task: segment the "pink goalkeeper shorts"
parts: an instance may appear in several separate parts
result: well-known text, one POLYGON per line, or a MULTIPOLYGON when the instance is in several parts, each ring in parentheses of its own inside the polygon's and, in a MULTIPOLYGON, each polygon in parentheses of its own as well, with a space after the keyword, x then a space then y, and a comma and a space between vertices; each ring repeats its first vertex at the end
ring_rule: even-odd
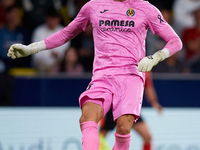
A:
POLYGON ((98 104, 102 106, 104 110, 104 117, 111 107, 113 108, 113 117, 115 121, 118 117, 119 117, 125 114, 132 114, 134 115, 136 120, 139 118, 142 104, 144 87, 144 82, 142 78, 136 75, 103 75, 105 76, 97 77, 93 77, 91 82, 89 84, 85 92, 84 92, 80 95, 79 100, 80 108, 83 104, 87 102, 92 102, 98 104))

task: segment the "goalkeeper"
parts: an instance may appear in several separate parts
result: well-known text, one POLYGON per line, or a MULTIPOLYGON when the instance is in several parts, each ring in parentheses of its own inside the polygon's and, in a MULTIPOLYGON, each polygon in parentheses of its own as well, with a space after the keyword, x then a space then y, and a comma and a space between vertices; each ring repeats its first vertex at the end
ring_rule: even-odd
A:
POLYGON ((82 113, 80 119, 80 126, 82 134, 82 142, 83 150, 99 150, 99 146, 98 123, 112 106, 113 116, 117 124, 115 135, 115 142, 113 150, 129 150, 131 135, 130 133, 133 123, 136 122, 140 115, 145 78, 145 71, 151 71, 152 67, 182 49, 182 43, 180 39, 163 17, 159 10, 148 2, 141 0, 91 0, 83 6, 76 17, 68 26, 43 40, 26 46, 21 44, 15 44, 10 47, 8 54, 12 59, 29 56, 30 55, 35 54, 46 49, 51 49, 62 45, 70 40, 78 34, 85 30, 88 25, 92 24, 95 53, 93 68, 93 75, 91 81, 88 86, 87 90, 80 95, 79 102, 82 113), (147 30, 150 28, 154 34, 157 34, 163 38, 166 42, 165 47, 151 56, 145 57, 145 41, 147 30))

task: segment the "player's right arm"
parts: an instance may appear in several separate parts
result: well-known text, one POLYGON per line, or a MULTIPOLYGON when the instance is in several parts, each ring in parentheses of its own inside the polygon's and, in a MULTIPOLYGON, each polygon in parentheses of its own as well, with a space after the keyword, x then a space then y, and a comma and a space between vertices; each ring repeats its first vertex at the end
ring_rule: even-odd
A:
POLYGON ((72 39, 81 32, 85 30, 90 23, 90 17, 89 13, 90 9, 90 1, 83 6, 78 14, 74 20, 67 26, 63 29, 51 35, 45 39, 41 41, 33 43, 32 43, 29 45, 16 44, 11 45, 8 51, 7 56, 12 58, 12 59, 24 57, 35 54, 39 52, 47 49, 51 49, 57 47, 58 47, 64 44, 72 39))

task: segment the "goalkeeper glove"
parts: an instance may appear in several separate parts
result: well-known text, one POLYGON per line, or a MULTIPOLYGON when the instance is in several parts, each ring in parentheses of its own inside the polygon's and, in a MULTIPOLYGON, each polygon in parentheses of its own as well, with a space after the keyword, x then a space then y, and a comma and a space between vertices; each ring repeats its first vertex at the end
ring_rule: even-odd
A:
POLYGON ((11 45, 8 51, 7 56, 12 58, 13 59, 17 58, 26 57, 30 55, 35 54, 42 50, 46 49, 46 47, 44 41, 39 41, 41 42, 36 42, 29 45, 28 46, 20 44, 15 44, 11 45))
POLYGON ((165 59, 166 59, 166 55, 164 51, 160 50, 158 51, 152 55, 145 57, 139 62, 138 66, 138 70, 141 72, 146 72, 146 71, 148 72, 152 70, 153 66, 157 65, 157 64, 165 59))

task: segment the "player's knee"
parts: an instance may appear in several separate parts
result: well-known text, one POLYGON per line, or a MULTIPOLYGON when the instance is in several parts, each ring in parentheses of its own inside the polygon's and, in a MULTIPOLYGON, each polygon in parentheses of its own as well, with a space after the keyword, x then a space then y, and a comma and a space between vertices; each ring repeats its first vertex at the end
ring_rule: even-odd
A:
POLYGON ((81 123, 88 121, 95 121, 95 117, 90 115, 85 114, 83 113, 80 118, 79 121, 81 123))
POLYGON ((121 117, 117 118, 117 130, 116 128, 117 133, 122 134, 120 135, 125 135, 130 133, 133 125, 134 119, 135 119, 133 115, 122 115, 124 116, 119 116, 121 117))
POLYGON ((116 132, 122 135, 125 135, 130 133, 131 129, 130 127, 124 124, 122 125, 118 125, 117 128, 116 132))
POLYGON ((103 118, 103 114, 104 114, 103 110, 98 110, 100 111, 87 112, 89 111, 84 112, 86 111, 82 111, 82 114, 79 120, 80 123, 88 121, 93 121, 97 123, 103 118))
POLYGON ((152 136, 150 134, 146 134, 143 138, 144 142, 146 143, 150 143, 152 140, 152 136))
POLYGON ((79 120, 79 124, 80 123, 86 122, 84 121, 88 119, 86 119, 87 117, 82 114, 79 120))

